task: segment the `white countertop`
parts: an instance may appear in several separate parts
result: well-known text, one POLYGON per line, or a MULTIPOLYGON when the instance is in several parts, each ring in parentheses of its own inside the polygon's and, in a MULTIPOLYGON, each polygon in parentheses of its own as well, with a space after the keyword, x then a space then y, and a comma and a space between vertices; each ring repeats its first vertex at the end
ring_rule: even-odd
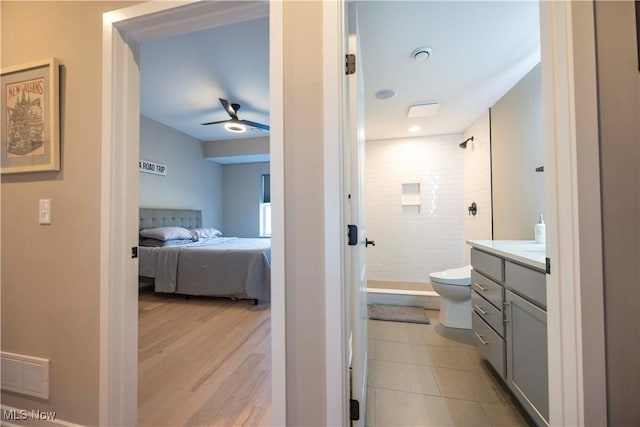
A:
POLYGON ((543 271, 546 269, 546 247, 544 243, 536 243, 535 241, 513 240, 468 240, 467 244, 490 253, 539 269, 543 271))

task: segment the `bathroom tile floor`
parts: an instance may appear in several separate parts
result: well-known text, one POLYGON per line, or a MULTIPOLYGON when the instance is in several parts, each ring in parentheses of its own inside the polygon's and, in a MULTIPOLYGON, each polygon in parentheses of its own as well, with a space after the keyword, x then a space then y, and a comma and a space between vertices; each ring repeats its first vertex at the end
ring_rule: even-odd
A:
POLYGON ((531 426, 506 389, 487 364, 473 344, 472 331, 444 328, 438 321, 439 311, 428 310, 431 325, 368 320, 369 357, 368 392, 365 425, 382 427, 397 426, 531 426))

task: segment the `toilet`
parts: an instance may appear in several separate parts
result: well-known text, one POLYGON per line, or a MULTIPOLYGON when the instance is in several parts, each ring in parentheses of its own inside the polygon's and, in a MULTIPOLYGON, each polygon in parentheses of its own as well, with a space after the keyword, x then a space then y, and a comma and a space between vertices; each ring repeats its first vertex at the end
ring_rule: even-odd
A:
POLYGON ((443 271, 431 273, 429 277, 434 290, 441 297, 440 304, 440 321, 443 326, 454 328, 471 329, 472 310, 471 293, 470 285, 471 283, 471 266, 468 265, 463 267, 450 269, 443 271))

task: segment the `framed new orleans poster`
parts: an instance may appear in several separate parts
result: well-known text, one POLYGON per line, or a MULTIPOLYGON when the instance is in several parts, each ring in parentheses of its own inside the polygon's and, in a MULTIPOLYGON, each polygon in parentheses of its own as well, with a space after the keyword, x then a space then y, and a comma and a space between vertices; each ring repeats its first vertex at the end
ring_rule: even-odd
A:
POLYGON ((60 167, 59 116, 59 63, 54 57, 26 64, 2 69, 0 75, 1 100, 0 104, 1 142, 1 174, 50 171, 58 171, 60 167))

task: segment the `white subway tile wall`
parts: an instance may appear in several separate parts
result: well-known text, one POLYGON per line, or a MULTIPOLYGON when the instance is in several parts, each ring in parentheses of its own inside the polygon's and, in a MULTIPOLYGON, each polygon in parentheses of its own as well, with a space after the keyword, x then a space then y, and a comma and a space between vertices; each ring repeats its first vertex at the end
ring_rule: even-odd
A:
MULTIPOLYGON (((475 202, 477 206, 477 214, 474 216, 466 214, 464 222, 465 240, 492 240, 491 222, 492 218, 491 187, 491 177, 490 124, 489 111, 487 110, 480 118, 465 131, 464 139, 474 136, 474 140, 469 142, 464 152, 464 196, 466 208, 475 202)), ((465 264, 470 264, 470 246, 465 247, 465 264)))
POLYGON ((464 190, 464 150, 457 146, 464 139, 462 133, 429 137, 390 140, 368 141, 366 151, 366 196, 367 238, 376 241, 376 246, 368 249, 368 280, 415 282, 423 283, 429 282, 429 273, 465 265, 465 218, 466 212, 464 190), (407 209, 402 207, 402 184, 419 183, 420 191, 420 205, 407 209))

